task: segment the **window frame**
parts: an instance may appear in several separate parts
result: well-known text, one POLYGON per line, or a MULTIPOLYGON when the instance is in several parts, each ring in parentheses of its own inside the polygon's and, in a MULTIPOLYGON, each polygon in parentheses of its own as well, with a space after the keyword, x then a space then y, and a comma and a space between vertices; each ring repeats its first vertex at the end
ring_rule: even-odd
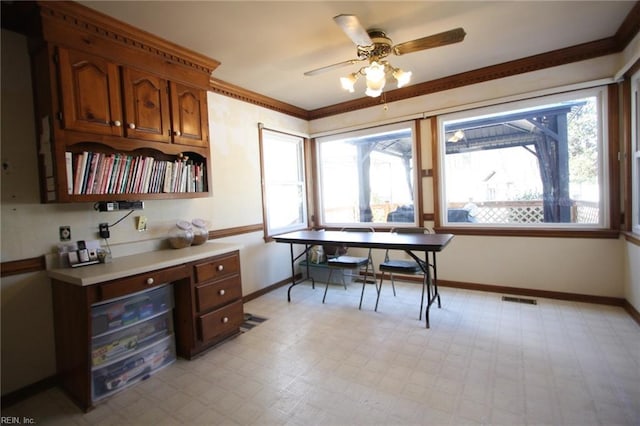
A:
POLYGON ((422 220, 422 183, 419 175, 421 162, 419 144, 420 136, 418 124, 416 120, 389 123, 343 132, 320 136, 314 138, 314 168, 315 212, 314 217, 317 222, 317 226, 324 229, 340 229, 344 227, 358 228, 356 227, 383 229, 391 229, 398 226, 421 226, 422 220), (321 146, 323 142, 329 142, 337 140, 398 130, 404 128, 411 128, 412 158, 413 198, 414 202, 414 221, 408 222, 326 222, 324 212, 323 191, 322 187, 321 146))
MULTIPOLYGON (((274 235, 290 232, 303 229, 308 229, 309 225, 309 215, 307 181, 306 147, 308 144, 308 138, 264 127, 262 124, 259 124, 259 142, 261 185, 263 216, 264 241, 270 241, 274 235), (271 228, 270 223, 270 207, 269 203, 270 183, 267 179, 266 172, 268 165, 264 162, 266 161, 265 150, 270 138, 278 139, 280 141, 295 143, 297 145, 298 157, 298 162, 296 168, 299 179, 295 184, 300 188, 301 194, 300 198, 302 209, 302 221, 290 226, 275 228, 271 228)), ((282 163, 278 163, 278 167, 282 167, 282 163)))
POLYGON ((619 226, 615 205, 619 197, 615 188, 615 174, 619 172, 618 158, 612 159, 618 151, 614 144, 617 136, 613 131, 617 129, 618 107, 612 86, 598 86, 589 88, 521 99, 517 101, 491 104, 487 106, 440 115, 434 118, 436 125, 434 145, 434 173, 435 224, 435 229, 439 232, 448 232, 465 235, 524 236, 547 237, 580 237, 617 238, 619 226), (502 113, 549 104, 556 102, 587 97, 596 95, 599 100, 600 117, 599 140, 599 157, 600 204, 604 215, 599 225, 580 225, 563 223, 525 224, 520 226, 493 224, 480 225, 476 223, 447 223, 446 218, 446 180, 444 162, 446 153, 444 147, 444 122, 456 119, 479 117, 490 114, 502 113))
POLYGON ((632 233, 640 235, 640 69, 637 69, 630 77, 630 107, 631 117, 630 124, 631 130, 630 134, 631 138, 629 146, 630 150, 629 154, 630 160, 630 182, 629 182, 631 194, 631 212, 630 229, 632 233))

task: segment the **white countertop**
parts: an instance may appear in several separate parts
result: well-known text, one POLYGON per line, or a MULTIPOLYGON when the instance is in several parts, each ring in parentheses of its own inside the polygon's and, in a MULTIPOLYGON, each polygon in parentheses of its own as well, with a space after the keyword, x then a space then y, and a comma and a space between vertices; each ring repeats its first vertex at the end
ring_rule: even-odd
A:
POLYGON ((134 275, 181 264, 212 256, 228 253, 243 248, 240 244, 213 242, 208 242, 198 246, 192 246, 181 249, 167 249, 114 258, 110 263, 90 265, 76 268, 59 268, 47 270, 49 277, 58 280, 82 286, 90 285, 134 275))

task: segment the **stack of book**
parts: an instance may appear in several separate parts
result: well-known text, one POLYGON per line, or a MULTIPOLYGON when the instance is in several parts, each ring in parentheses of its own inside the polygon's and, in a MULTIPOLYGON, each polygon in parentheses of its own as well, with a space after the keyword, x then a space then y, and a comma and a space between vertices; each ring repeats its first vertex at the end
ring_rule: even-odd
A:
POLYGON ((117 194, 132 193, 139 194, 143 193, 206 192, 206 172, 204 163, 196 163, 187 159, 179 158, 174 161, 157 160, 152 157, 134 156, 119 153, 109 154, 90 152, 85 151, 81 153, 66 152, 67 189, 69 194, 117 194))

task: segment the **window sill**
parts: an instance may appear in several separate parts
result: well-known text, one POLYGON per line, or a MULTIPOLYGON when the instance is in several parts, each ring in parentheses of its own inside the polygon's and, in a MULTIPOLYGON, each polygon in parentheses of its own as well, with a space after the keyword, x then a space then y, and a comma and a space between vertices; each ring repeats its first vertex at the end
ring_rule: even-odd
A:
POLYGON ((640 246, 640 234, 634 233, 629 231, 627 232, 622 232, 625 238, 625 240, 637 246, 640 246))
POLYGON ((485 227, 481 228, 444 226, 446 227, 435 227, 436 233, 449 233, 457 235, 499 236, 536 237, 565 238, 600 238, 615 239, 619 238, 620 234, 619 230, 601 229, 585 229, 577 230, 542 228, 533 229, 511 228, 489 228, 485 227))

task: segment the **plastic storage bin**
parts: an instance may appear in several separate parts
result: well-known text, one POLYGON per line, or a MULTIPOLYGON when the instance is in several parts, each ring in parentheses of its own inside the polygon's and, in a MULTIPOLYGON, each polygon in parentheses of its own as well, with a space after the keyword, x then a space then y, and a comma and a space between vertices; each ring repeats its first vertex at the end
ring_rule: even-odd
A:
POLYGON ((166 366, 175 361, 176 357, 173 335, 170 335, 150 346, 134 352, 128 356, 118 361, 109 363, 97 368, 93 369, 92 374, 93 400, 95 401, 108 396, 144 379, 156 371, 166 366))
POLYGON ((173 293, 170 284, 148 290, 98 304, 92 306, 92 329, 91 348, 92 382, 92 400, 96 401, 119 391, 147 377, 159 369, 175 361, 175 341, 173 331, 173 293))
POLYGON ((173 298, 170 286, 162 286, 121 298, 106 302, 107 303, 97 304, 92 307, 92 335, 96 337, 106 333, 115 331, 152 317, 157 314, 169 311, 173 308, 173 298))

